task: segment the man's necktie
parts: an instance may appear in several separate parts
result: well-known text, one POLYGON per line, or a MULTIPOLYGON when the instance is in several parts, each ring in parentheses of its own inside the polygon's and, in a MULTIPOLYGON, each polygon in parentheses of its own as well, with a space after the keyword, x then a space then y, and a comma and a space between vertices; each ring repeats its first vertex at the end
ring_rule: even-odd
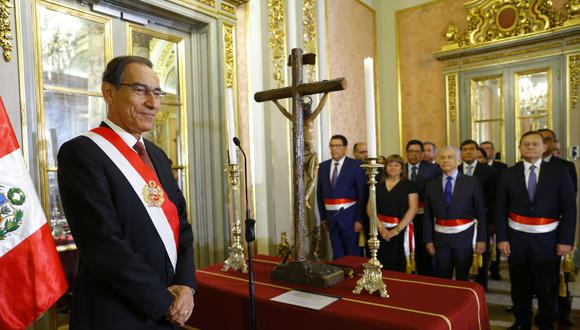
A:
POLYGON ((142 161, 155 173, 155 168, 142 142, 138 141, 137 142, 133 147, 133 148, 138 154, 142 161))
POLYGON ((446 179, 447 180, 444 191, 444 198, 447 205, 447 207, 449 207, 451 203, 452 195, 452 183, 453 177, 448 176, 446 179))
POLYGON ((530 168, 530 172, 528 180, 528 193, 530 201, 533 201, 537 184, 537 176, 535 172, 536 166, 531 164, 530 168))
POLYGON ((332 174, 331 183, 332 188, 334 188, 337 180, 338 174, 338 167, 339 163, 337 162, 334 164, 335 166, 332 174))
POLYGON ((411 180, 411 181, 415 182, 417 178, 417 167, 415 164, 413 167, 412 165, 411 180))
POLYGON ((467 167, 467 171, 466 175, 468 176, 472 176, 473 174, 473 165, 468 165, 467 167))

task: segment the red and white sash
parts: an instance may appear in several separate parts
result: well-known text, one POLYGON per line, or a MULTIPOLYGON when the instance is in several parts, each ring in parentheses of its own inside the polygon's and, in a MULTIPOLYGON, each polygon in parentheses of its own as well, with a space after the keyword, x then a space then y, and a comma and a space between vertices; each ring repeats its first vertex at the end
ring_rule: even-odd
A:
POLYGON ((530 233, 546 233, 555 230, 558 226, 560 220, 552 218, 534 217, 528 217, 519 215, 509 211, 508 218, 508 223, 509 227, 515 230, 530 233))
MULTIPOLYGON (((404 235, 404 248, 405 256, 409 257, 414 250, 415 241, 414 234, 414 226, 412 222, 405 228, 400 231, 405 230, 404 235)), ((385 229, 391 229, 395 227, 400 223, 400 219, 397 217, 386 216, 381 214, 377 214, 377 217, 385 229)))
POLYGON ((399 224, 400 220, 400 219, 396 217, 386 216, 381 214, 377 214, 377 217, 378 219, 385 228, 389 229, 393 228, 399 224))
POLYGON ((472 226, 474 226, 474 231, 472 241, 472 246, 474 250, 476 246, 477 232, 477 219, 451 219, 435 218, 435 232, 443 233, 448 234, 452 234, 459 233, 466 230, 472 226))
POLYGON ((477 222, 473 219, 450 219, 436 218, 435 223, 435 232, 443 233, 448 234, 453 234, 461 232, 468 229, 477 222))
POLYGON ((407 227, 405 231, 404 242, 404 252, 406 257, 410 257, 412 252, 414 254, 415 244, 414 225, 412 221, 407 227))
POLYGON ((328 211, 339 211, 341 208, 346 209, 356 204, 356 201, 351 199, 345 198, 338 198, 336 199, 324 199, 325 209, 328 211))
POLYGON ((99 146, 112 161, 116 165, 126 178, 135 192, 138 196, 150 217, 164 245, 174 270, 176 270, 177 256, 177 250, 179 239, 179 217, 176 207, 168 198, 166 193, 160 183, 155 172, 144 163, 136 152, 123 141, 121 137, 108 127, 98 127, 84 134, 99 146))

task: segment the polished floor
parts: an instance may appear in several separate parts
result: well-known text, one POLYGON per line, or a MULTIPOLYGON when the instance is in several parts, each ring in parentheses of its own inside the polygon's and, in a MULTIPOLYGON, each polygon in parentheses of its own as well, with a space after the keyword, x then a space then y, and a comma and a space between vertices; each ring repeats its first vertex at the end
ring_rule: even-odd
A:
MULTIPOLYGON (((507 261, 502 260, 501 271, 503 279, 502 281, 496 281, 490 280, 488 286, 488 291, 486 295, 491 326, 491 330, 496 330, 505 329, 512 325, 514 321, 513 315, 505 311, 505 307, 511 305, 509 275, 507 269, 507 261)), ((573 327, 568 327, 560 325, 557 325, 556 329, 576 329, 580 330, 580 275, 576 275, 576 281, 570 283, 570 288, 573 299, 573 310, 572 315, 576 323, 573 327)), ((534 300, 534 306, 537 307, 537 301, 534 300)), ((534 327, 533 329, 538 329, 534 327)))

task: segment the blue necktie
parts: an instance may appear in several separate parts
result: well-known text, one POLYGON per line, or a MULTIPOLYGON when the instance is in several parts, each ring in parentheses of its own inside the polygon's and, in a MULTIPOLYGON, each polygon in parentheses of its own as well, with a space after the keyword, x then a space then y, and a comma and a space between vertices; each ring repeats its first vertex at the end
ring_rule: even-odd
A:
POLYGON ((447 205, 447 207, 449 207, 451 203, 452 195, 452 183, 453 177, 448 176, 446 179, 447 180, 444 191, 444 198, 447 205))
POLYGON ((533 201, 537 184, 537 176, 535 172, 536 166, 531 164, 530 168, 530 172, 528 180, 528 193, 530 201, 533 201))

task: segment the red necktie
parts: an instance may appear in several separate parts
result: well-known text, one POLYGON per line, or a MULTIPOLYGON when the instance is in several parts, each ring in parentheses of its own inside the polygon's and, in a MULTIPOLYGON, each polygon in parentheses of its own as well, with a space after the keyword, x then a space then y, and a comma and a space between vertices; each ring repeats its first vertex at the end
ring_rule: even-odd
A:
POLYGON ((156 174, 155 168, 143 144, 141 141, 137 141, 133 147, 133 148, 138 154, 142 161, 156 174))

